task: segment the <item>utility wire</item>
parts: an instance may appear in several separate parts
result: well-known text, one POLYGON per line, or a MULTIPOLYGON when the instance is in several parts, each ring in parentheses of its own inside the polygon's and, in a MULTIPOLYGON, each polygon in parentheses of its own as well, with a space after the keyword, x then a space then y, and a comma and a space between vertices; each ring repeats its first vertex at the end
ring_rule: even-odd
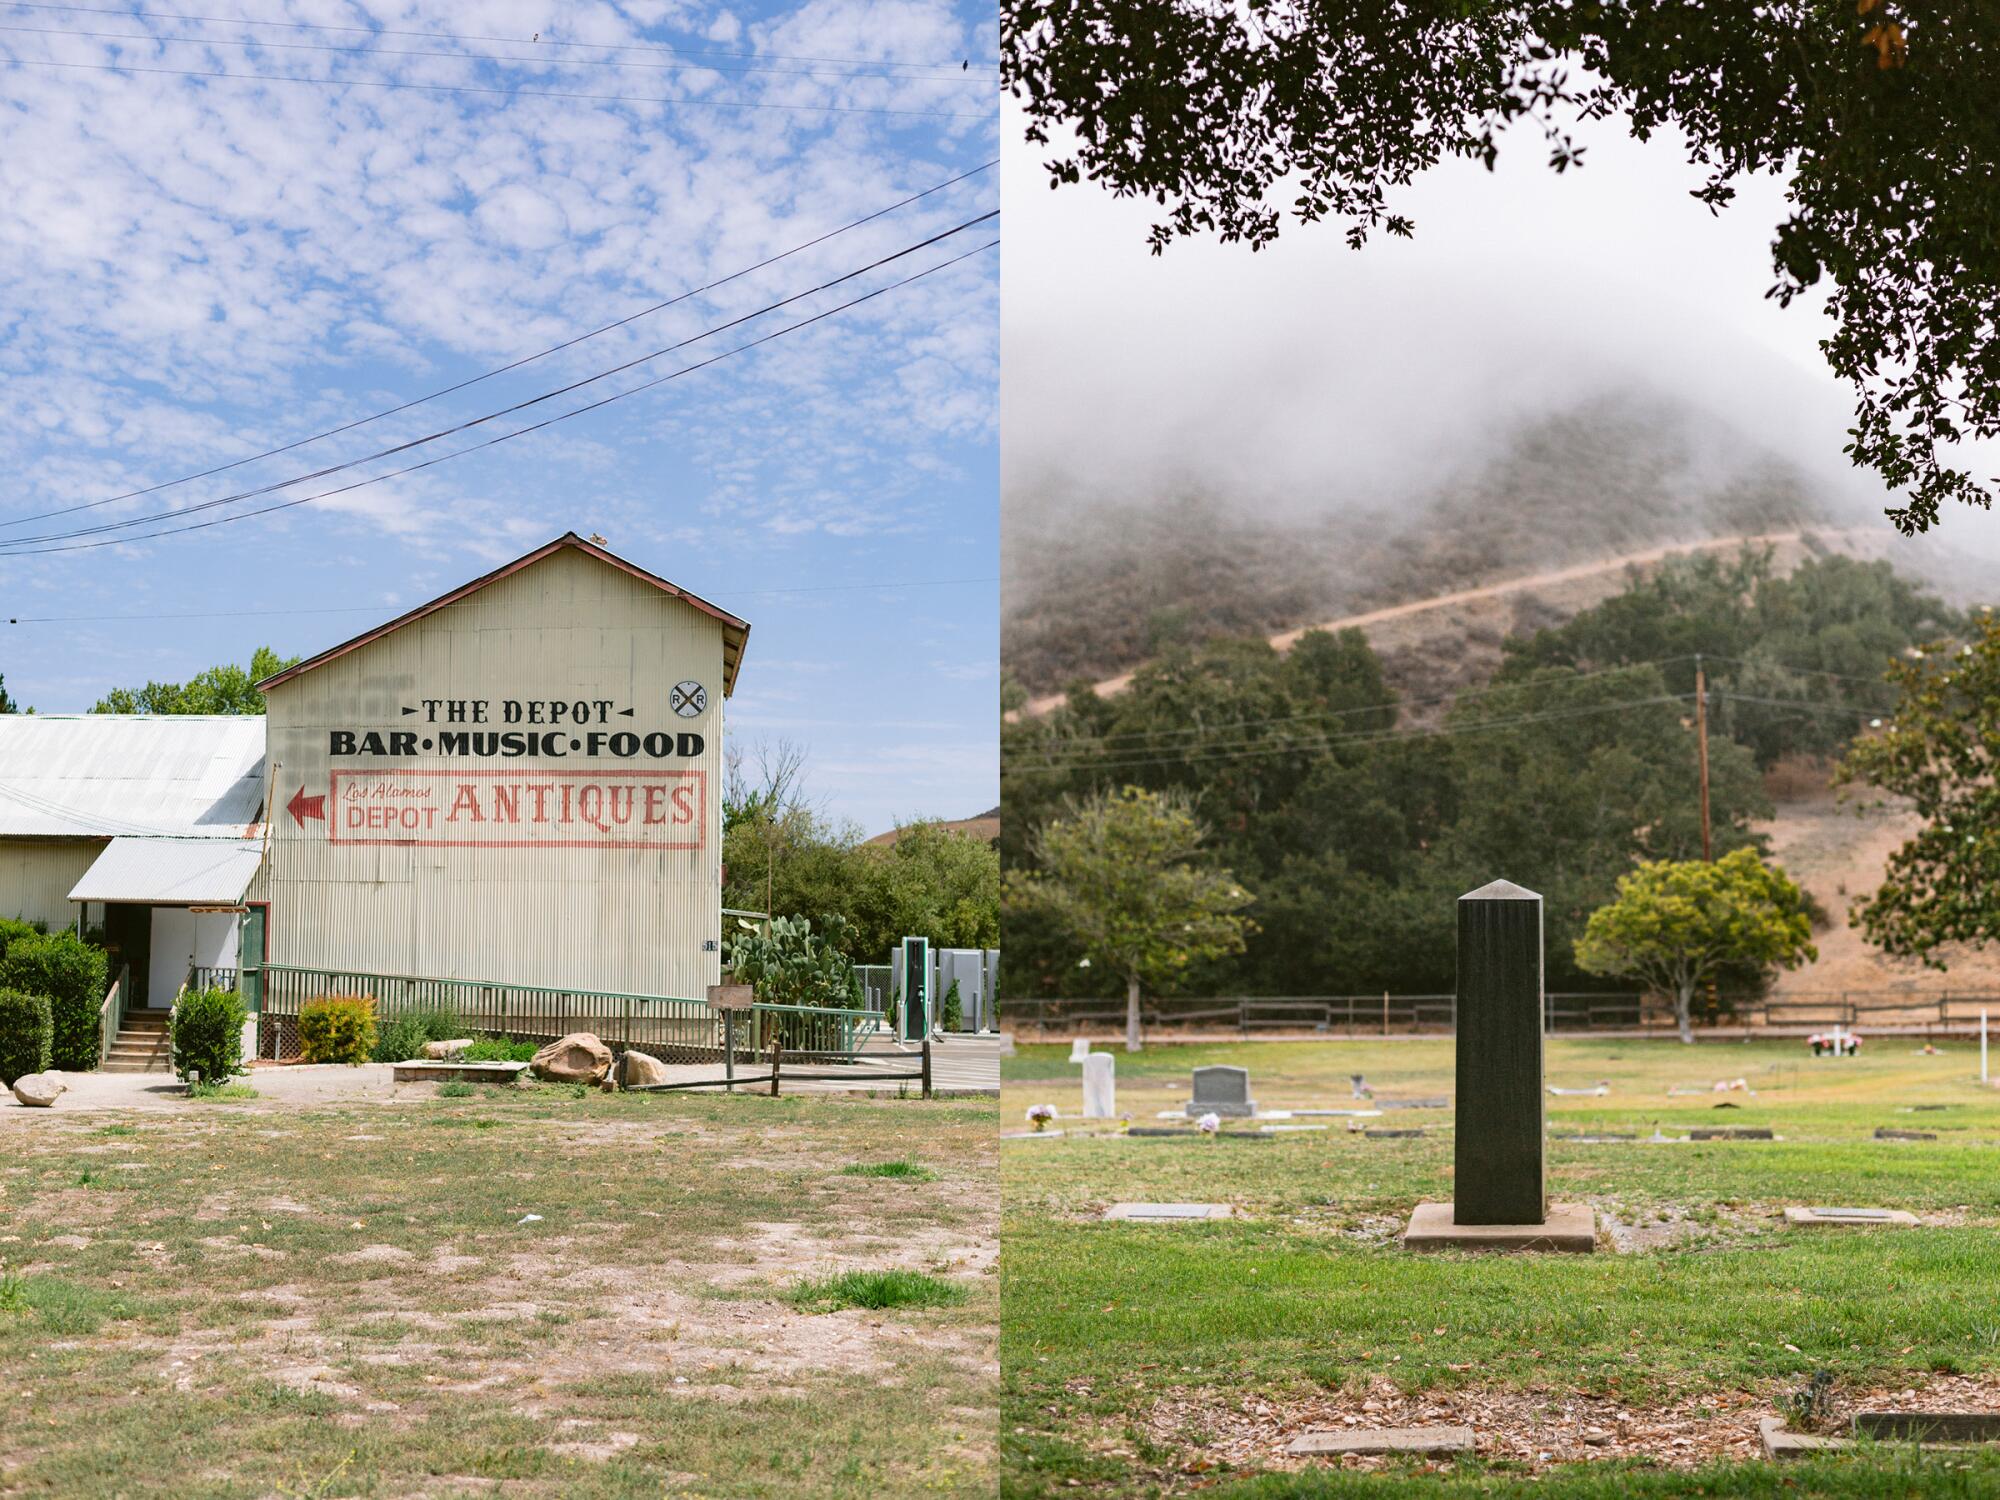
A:
POLYGON ((997 166, 997 157, 935 185, 699 287, 644 307, 626 316, 484 372, 394 406, 279 446, 184 476, 96 500, 0 521, 0 530, 140 497, 230 471, 265 458, 277 456, 448 396, 540 360, 731 283, 972 178, 997 166))
MULTIPOLYGON (((792 78, 971 83, 969 72, 888 74, 871 72, 707 63, 694 61, 670 62, 629 61, 609 58, 570 58, 505 55, 457 50, 383 47, 336 43, 280 41, 258 38, 228 38, 171 35, 155 32, 108 32, 70 28, 0 24, 0 33, 5 33, 172 45, 317 52, 357 57, 418 57, 501 64, 527 64, 538 67, 595 67, 656 71, 699 71, 738 75, 757 73, 792 78)), ((977 83, 983 88, 990 86, 983 76, 977 83)))
POLYGON ((895 117, 992 121, 997 117, 990 111, 962 112, 851 105, 782 103, 678 96, 640 96, 535 88, 437 84, 389 80, 318 78, 220 70, 177 69, 128 63, 92 63, 11 57, 4 60, 12 66, 101 71, 193 78, 288 83, 337 88, 366 88, 521 98, 542 98, 818 114, 860 114, 895 117))
MULTIPOLYGON (((282 617, 344 613, 389 613, 399 608, 388 603, 349 606, 186 612, 157 612, 99 615, 27 616, 8 617, 6 623, 11 626, 59 623, 161 622, 166 621, 282 617)), ((999 577, 982 578, 887 580, 840 584, 755 588, 714 588, 704 591, 704 597, 744 597, 854 591, 893 591, 910 588, 977 585, 999 583, 999 577)))
MULTIPOLYGON (((929 62, 901 62, 879 59, 683 48, 659 43, 602 43, 553 39, 535 44, 534 38, 354 26, 234 16, 210 16, 35 2, 28 0, 7 0, 19 9, 197 23, 228 24, 374 36, 397 36, 436 40, 475 41, 569 47, 589 50, 650 51, 683 56, 718 56, 835 63, 871 64, 887 67, 952 67, 952 60, 929 62)), ((998 71, 994 64, 981 63, 982 72, 998 71)), ((970 59, 957 59, 962 66, 970 59)))
POLYGON ((959 255, 697 363, 660 376, 541 421, 420 462, 323 491, 252 510, 141 534, 89 541, 71 541, 61 545, 27 548, 7 555, 20 556, 100 548, 184 533, 244 520, 348 492, 437 465, 578 416, 743 353, 920 280, 999 244, 996 239, 959 255))
POLYGON ((1425 729, 1394 729, 1323 735, 1276 745, 1261 745, 1236 751, 1125 760, 1036 763, 1032 760, 1009 767, 1003 762, 1003 774, 1116 769, 1161 764, 1174 765, 1316 751, 1338 743, 1378 743, 1439 738, 1654 705, 1692 701, 1694 694, 1671 694, 1425 729))
POLYGON ((176 509, 66 531, 11 538, 0 543, 0 556, 11 555, 26 544, 66 540, 126 529, 201 512, 275 492, 414 449, 554 399, 646 363, 848 281, 1000 216, 995 209, 839 276, 612 367, 504 407, 389 447, 320 469, 176 509))

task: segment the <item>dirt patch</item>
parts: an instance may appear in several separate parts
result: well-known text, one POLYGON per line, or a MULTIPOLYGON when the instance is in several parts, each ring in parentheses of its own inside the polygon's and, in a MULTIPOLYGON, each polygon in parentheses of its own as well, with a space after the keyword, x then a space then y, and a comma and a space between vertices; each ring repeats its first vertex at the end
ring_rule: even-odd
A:
MULTIPOLYGON (((1334 1464, 1362 1470, 1383 1469, 1391 1460, 1355 1455, 1333 1460, 1289 1455, 1285 1446, 1309 1430, 1464 1424, 1474 1429, 1480 1459, 1513 1461, 1532 1469, 1604 1459, 1635 1459, 1677 1469, 1694 1468, 1719 1459, 1751 1459, 1761 1452, 1757 1419, 1776 1413, 1780 1387, 1716 1392, 1655 1407, 1572 1393, 1470 1389, 1406 1394, 1379 1377, 1365 1389, 1283 1401, 1253 1394, 1229 1402, 1201 1389, 1177 1389, 1160 1396, 1135 1420, 1151 1440, 1175 1454, 1171 1467, 1158 1473, 1163 1489, 1186 1489, 1210 1482, 1215 1468, 1296 1470, 1334 1464)), ((1842 1393, 1837 1419, 1862 1409, 1925 1411, 1990 1410, 2000 1403, 2000 1376, 1937 1377, 1922 1385, 1842 1393)), ((1120 1434, 1096 1445, 1107 1456, 1133 1457, 1120 1434)))

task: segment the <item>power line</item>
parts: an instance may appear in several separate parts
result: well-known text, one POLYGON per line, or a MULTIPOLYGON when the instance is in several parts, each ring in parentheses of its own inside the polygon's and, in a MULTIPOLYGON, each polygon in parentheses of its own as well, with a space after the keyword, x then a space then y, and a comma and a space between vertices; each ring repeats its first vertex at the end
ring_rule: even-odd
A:
POLYGON ((527 64, 539 67, 597 67, 657 71, 702 71, 739 75, 755 73, 791 78, 970 83, 969 72, 888 74, 877 72, 770 67, 754 64, 738 66, 690 61, 664 63, 601 58, 550 58, 435 49, 382 47, 332 43, 278 41, 260 38, 227 38, 171 35, 155 32, 107 32, 69 28, 0 24, 0 32, 6 33, 173 45, 318 52, 358 57, 405 57, 438 58, 477 62, 527 64))
POLYGON ((1671 694, 1427 729, 1356 731, 1290 742, 1208 754, 1125 760, 1034 763, 1009 768, 1003 763, 1003 774, 1117 769, 1151 765, 1172 765, 1300 753, 1324 749, 1336 743, 1381 743, 1446 737, 1640 707, 1690 701, 1693 694, 1671 694))
POLYGON ((91 501, 0 522, 0 530, 144 496, 226 472, 330 438, 445 397, 570 348, 748 276, 965 181, 997 165, 997 157, 956 176, 706 284, 487 371, 391 407, 271 449, 150 486, 91 501))
MULTIPOLYGON (((262 618, 352 613, 386 613, 399 607, 388 603, 351 606, 185 612, 156 612, 98 615, 29 616, 8 617, 6 623, 11 626, 62 623, 158 622, 188 620, 262 618)), ((911 588, 997 584, 1000 578, 991 576, 982 578, 885 580, 840 584, 752 588, 711 588, 704 591, 704 597, 745 597, 855 591, 893 591, 911 588)))
POLYGON ((63 540, 121 530, 218 508, 238 501, 272 493, 417 448, 561 396, 646 363, 872 271, 999 216, 995 209, 858 268, 668 345, 570 383, 416 438, 309 472, 179 508, 61 532, 12 538, 0 543, 0 556, 12 555, 25 544, 63 540))
POLYGON ((803 329, 846 310, 913 283, 999 244, 997 239, 911 275, 704 360, 541 421, 420 462, 323 491, 252 510, 137 535, 24 549, 7 555, 20 556, 93 549, 158 538, 228 524, 342 494, 449 461, 575 417, 717 363, 803 329))
MULTIPOLYGON (((353 26, 234 16, 222 17, 9 0, 18 9, 214 24, 228 24, 374 36, 398 36, 437 40, 472 41, 525 44, 535 42, 535 38, 353 26)), ((713 56, 835 63, 870 64, 887 67, 948 68, 953 61, 905 62, 878 59, 682 48, 655 42, 603 43, 551 39, 538 45, 614 51, 650 51, 690 57, 713 56)), ((994 64, 981 63, 982 71, 998 71, 994 64)), ((957 59, 963 67, 970 59, 957 59)))
MULTIPOLYGON (((1108 746, 1129 741, 1151 742, 1228 733, 1247 728, 1339 718, 1411 708, 1435 706, 1554 684, 1564 685, 1691 659, 1690 653, 1577 673, 1570 677, 1537 683, 1518 680, 1496 681, 1483 688, 1469 688, 1454 693, 1416 699, 1399 699, 1390 703, 1335 709, 1323 709, 1261 719, 1231 720, 1176 730, 1131 731, 1101 736, 1073 736, 1062 740, 1062 746, 1108 746)), ((1153 744, 1141 743, 1128 746, 1132 749, 1153 748, 1153 744)))
POLYGON ((353 87, 521 98, 543 98, 821 114, 851 114, 955 120, 996 120, 994 113, 925 110, 875 106, 782 103, 673 96, 640 96, 520 87, 433 84, 408 81, 318 78, 211 70, 176 69, 125 63, 90 63, 9 57, 4 60, 13 66, 102 71, 193 78, 288 83, 337 88, 353 87))

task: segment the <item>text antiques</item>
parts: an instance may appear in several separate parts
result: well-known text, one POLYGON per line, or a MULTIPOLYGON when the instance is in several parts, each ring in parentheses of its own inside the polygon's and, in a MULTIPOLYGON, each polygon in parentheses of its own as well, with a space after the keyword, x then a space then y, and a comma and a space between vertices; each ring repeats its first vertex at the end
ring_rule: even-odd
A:
POLYGON ((326 798, 298 796, 290 809, 302 828, 307 819, 325 819, 329 841, 336 844, 410 843, 441 846, 523 848, 612 848, 696 850, 704 847, 707 822, 706 777, 703 771, 593 771, 534 767, 515 772, 418 770, 332 771, 326 798))

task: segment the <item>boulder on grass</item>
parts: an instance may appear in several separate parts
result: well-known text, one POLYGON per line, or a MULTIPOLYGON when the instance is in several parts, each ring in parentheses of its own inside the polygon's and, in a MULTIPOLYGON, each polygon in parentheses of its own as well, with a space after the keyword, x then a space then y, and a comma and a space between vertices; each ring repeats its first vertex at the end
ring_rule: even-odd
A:
POLYGON ((666 1066, 658 1059, 648 1054, 634 1050, 628 1050, 623 1054, 622 1081, 627 1088, 657 1085, 667 1083, 669 1075, 666 1066))
POLYGON ((21 1105, 29 1107, 52 1107, 60 1094, 66 1091, 66 1086, 53 1071, 25 1075, 16 1080, 13 1086, 14 1095, 21 1105))
POLYGON ((422 1056, 427 1060, 448 1060, 453 1059, 470 1047, 473 1039, 465 1038, 461 1039, 426 1042, 423 1047, 422 1056))
POLYGON ((562 1082, 598 1083, 608 1075, 613 1060, 611 1051, 596 1035, 589 1033, 573 1033, 543 1047, 531 1058, 530 1071, 539 1079, 562 1082))

